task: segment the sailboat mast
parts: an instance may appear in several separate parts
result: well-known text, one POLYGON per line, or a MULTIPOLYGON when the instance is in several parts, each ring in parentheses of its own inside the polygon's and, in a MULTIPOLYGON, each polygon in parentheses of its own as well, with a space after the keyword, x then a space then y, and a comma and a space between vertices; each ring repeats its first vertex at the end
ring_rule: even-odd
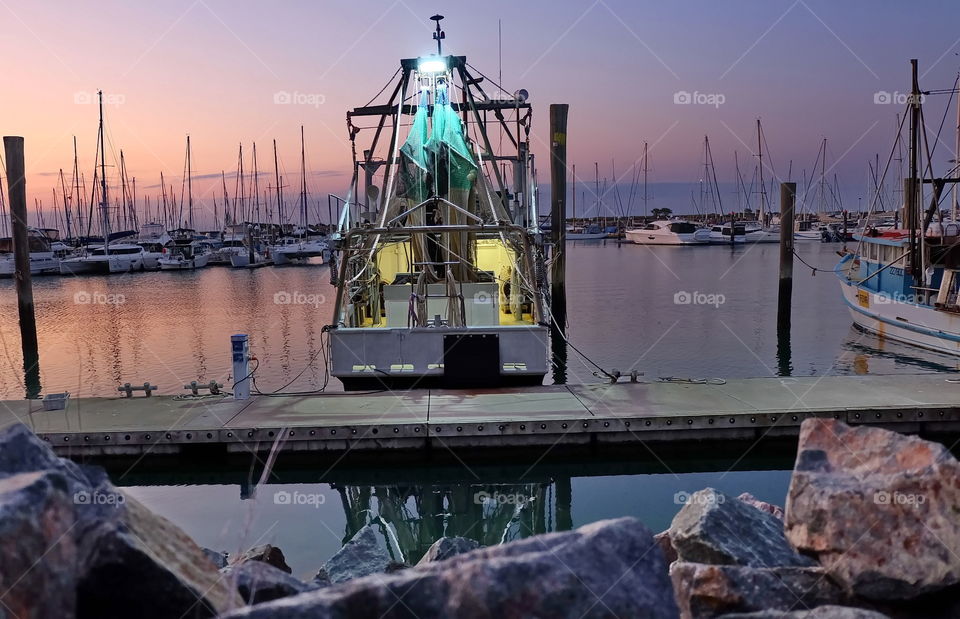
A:
POLYGON ((820 186, 820 197, 819 202, 818 215, 822 215, 824 211, 825 189, 825 169, 826 147, 827 139, 823 137, 821 149, 821 163, 820 186))
POLYGON ((75 191, 77 220, 78 236, 82 233, 83 227, 83 202, 80 184, 80 176, 78 164, 77 145, 76 136, 73 136, 74 156, 73 178, 75 191))
POLYGON ((918 82, 918 67, 916 59, 911 59, 912 77, 912 85, 910 107, 909 180, 909 192, 907 192, 904 219, 904 225, 909 226, 911 255, 910 266, 915 286, 919 282, 922 271, 919 259, 917 232, 918 206, 918 191, 919 187, 918 170, 919 127, 920 117, 920 92, 918 82))
MULTIPOLYGON (((955 143, 954 178, 959 180, 953 184, 953 199, 951 211, 951 223, 957 223, 958 207, 960 207, 958 192, 960 192, 960 93, 958 93, 957 100, 956 130, 955 135, 955 143)), ((957 84, 960 85, 960 73, 958 73, 957 84)))
POLYGON ((273 143, 273 150, 275 165, 276 198, 277 202, 278 223, 282 226, 283 222, 282 195, 281 197, 280 182, 276 141, 274 138, 273 143))
POLYGON ((304 133, 304 127, 301 125, 301 214, 300 212, 301 223, 305 235, 307 226, 307 210, 306 193, 305 158, 304 133))
POLYGON ((105 152, 102 91, 98 91, 99 107, 99 134, 98 139, 100 147, 100 159, 101 207, 101 212, 102 226, 104 241, 104 255, 109 255, 109 222, 107 194, 107 185, 105 175, 105 152))
POLYGON ((760 220, 763 221, 766 210, 765 197, 766 199, 766 190, 763 178, 762 144, 762 131, 760 118, 756 120, 757 125, 758 153, 759 185, 761 193, 758 214, 760 220))
POLYGON ((644 145, 644 151, 643 160, 644 164, 643 169, 643 215, 645 220, 647 215, 648 197, 648 144, 645 140, 644 145))
POLYGON ((67 238, 71 238, 72 234, 71 229, 71 212, 69 204, 71 199, 67 192, 65 181, 62 169, 60 169, 59 173, 61 188, 61 192, 63 196, 64 213, 66 234, 67 238))
POLYGON ((187 134, 187 177, 188 199, 188 226, 192 231, 194 228, 194 217, 192 191, 192 169, 190 136, 187 134))
MULTIPOLYGON (((573 183, 572 181, 572 207, 573 217, 575 221, 576 215, 576 166, 574 163, 572 166, 573 183)), ((561 224, 565 226, 565 221, 557 223, 553 225, 557 225, 561 224)))
POLYGON ((251 197, 254 201, 251 211, 253 215, 252 219, 258 223, 261 223, 261 217, 259 183, 258 179, 259 175, 256 145, 254 141, 252 148, 253 186, 253 191, 251 197))

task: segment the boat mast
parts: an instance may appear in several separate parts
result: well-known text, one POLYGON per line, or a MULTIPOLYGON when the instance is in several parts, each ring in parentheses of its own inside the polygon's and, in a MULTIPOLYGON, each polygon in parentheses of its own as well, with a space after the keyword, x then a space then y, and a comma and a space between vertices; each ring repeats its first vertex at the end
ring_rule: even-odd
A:
POLYGON ((910 106, 909 178, 904 217, 904 225, 909 226, 910 246, 910 269, 914 284, 917 285, 920 280, 921 271, 919 259, 917 232, 917 214, 919 181, 918 172, 919 125, 920 117, 920 92, 918 82, 918 68, 917 59, 911 59, 912 77, 912 84, 910 106))
POLYGON ((758 216, 761 222, 763 221, 766 210, 766 190, 763 178, 762 144, 762 130, 760 118, 757 118, 758 158, 759 181, 760 191, 760 200, 758 212, 758 216))
MULTIPOLYGON (((958 191, 960 191, 960 165, 960 91, 957 94, 957 111, 956 122, 955 143, 954 178, 958 180, 953 184, 953 199, 951 211, 951 222, 956 224, 958 213, 958 200, 960 200, 958 196, 958 191)), ((960 86, 960 73, 958 74, 956 85, 960 86)))
POLYGON ((259 184, 258 178, 259 174, 257 158, 257 151, 255 142, 253 142, 252 149, 253 184, 253 191, 251 197, 254 201, 251 210, 251 217, 258 225, 261 221, 261 219, 259 184))
POLYGON ((193 210, 192 187, 192 173, 191 150, 190 136, 187 134, 187 177, 188 199, 188 228, 194 231, 194 217, 193 210))
POLYGON ((103 111, 102 91, 98 91, 99 109, 99 134, 98 138, 100 146, 100 164, 101 202, 101 214, 104 242, 104 255, 109 255, 109 231, 110 233, 109 221, 107 195, 107 185, 105 175, 105 155, 104 134, 103 111))
MULTIPOLYGON (((572 194, 573 194, 572 205, 573 218, 575 222, 576 216, 576 167, 573 163, 572 168, 573 181, 572 186, 573 189, 572 194)), ((561 222, 561 224, 565 226, 565 221, 561 222)))
POLYGON ((307 222, 307 208, 306 195, 307 191, 306 186, 304 132, 304 128, 301 124, 301 206, 300 221, 304 234, 306 234, 307 222))
POLYGON ((825 169, 826 147, 827 139, 823 137, 821 149, 821 163, 820 186, 820 194, 818 210, 818 216, 822 216, 824 212, 825 188, 825 169))
POLYGON ((644 140, 644 151, 643 160, 644 164, 643 169, 643 215, 645 220, 647 213, 647 206, 648 194, 647 190, 648 186, 648 143, 644 140))
POLYGON ((277 151, 276 141, 274 138, 273 143, 273 148, 275 167, 276 197, 277 202, 278 224, 282 226, 283 222, 282 194, 281 193, 277 151))
POLYGON ((75 190, 78 236, 82 233, 83 227, 83 202, 80 184, 80 175, 78 166, 77 145, 76 136, 73 136, 74 156, 73 177, 75 190))
POLYGON ((65 181, 62 169, 60 169, 59 174, 61 187, 61 191, 63 195, 64 212, 66 233, 68 239, 72 237, 71 226, 71 210, 69 204, 71 200, 71 196, 68 195, 65 183, 65 181))

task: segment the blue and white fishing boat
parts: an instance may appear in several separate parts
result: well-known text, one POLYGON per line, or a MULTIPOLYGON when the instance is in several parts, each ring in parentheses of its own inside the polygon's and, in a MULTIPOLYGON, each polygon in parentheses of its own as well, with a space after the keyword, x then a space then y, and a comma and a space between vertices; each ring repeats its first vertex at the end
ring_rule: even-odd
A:
POLYGON ((905 183, 902 228, 881 230, 872 228, 853 235, 858 244, 855 251, 845 254, 836 269, 845 302, 856 325, 879 336, 954 355, 960 355, 960 306, 957 301, 960 266, 960 226, 942 217, 938 206, 946 183, 957 183, 957 178, 919 178, 918 154, 921 146, 919 129, 921 100, 917 79, 917 64, 913 59, 913 94, 908 105, 910 116, 910 173, 905 183), (929 200, 929 208, 921 212, 922 198, 929 200))

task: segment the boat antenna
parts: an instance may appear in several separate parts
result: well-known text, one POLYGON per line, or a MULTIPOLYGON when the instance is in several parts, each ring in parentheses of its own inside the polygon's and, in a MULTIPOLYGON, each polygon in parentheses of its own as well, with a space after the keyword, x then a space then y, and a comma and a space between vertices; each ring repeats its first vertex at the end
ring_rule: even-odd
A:
POLYGON ((437 41, 438 50, 437 54, 442 56, 442 40, 445 39, 445 34, 441 28, 440 22, 444 19, 444 16, 437 14, 429 18, 436 22, 436 29, 433 35, 433 39, 437 41))

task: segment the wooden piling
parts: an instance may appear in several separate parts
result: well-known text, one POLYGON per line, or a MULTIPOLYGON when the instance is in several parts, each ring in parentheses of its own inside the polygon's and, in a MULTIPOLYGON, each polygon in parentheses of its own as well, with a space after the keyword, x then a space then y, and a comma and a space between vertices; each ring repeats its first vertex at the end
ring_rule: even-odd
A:
POLYGON ((778 297, 778 332, 782 331, 789 334, 791 319, 792 285, 794 250, 794 227, 796 188, 796 183, 792 182, 781 183, 781 192, 780 201, 781 207, 780 230, 779 290, 778 297))
POLYGON ((39 376, 39 357, 30 263, 25 182, 24 143, 23 137, 13 136, 5 136, 3 140, 6 160, 6 170, 15 264, 14 278, 17 293, 19 321, 25 378, 26 394, 27 399, 38 397, 40 391, 39 376))
POLYGON ((554 382, 566 382, 566 352, 565 335, 566 313, 565 272, 565 244, 567 153, 567 132, 568 104, 550 104, 551 161, 551 232, 553 247, 553 254, 551 270, 551 311, 553 319, 551 323, 551 346, 555 370, 554 382))

